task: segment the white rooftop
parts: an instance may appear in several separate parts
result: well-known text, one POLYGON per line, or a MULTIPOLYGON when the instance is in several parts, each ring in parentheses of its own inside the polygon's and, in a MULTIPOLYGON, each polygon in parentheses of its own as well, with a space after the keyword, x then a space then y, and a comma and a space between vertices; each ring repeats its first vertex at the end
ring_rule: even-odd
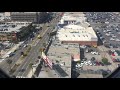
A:
POLYGON ((79 25, 69 25, 65 26, 65 27, 58 30, 57 35, 58 39, 61 41, 97 41, 97 37, 92 27, 85 28, 79 25))

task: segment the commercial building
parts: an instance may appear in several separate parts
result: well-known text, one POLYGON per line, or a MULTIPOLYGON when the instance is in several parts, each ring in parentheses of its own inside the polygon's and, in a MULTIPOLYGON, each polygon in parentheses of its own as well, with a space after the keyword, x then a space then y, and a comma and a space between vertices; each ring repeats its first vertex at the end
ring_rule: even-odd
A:
POLYGON ((10 14, 12 22, 13 21, 23 21, 21 22, 25 21, 30 22, 41 23, 44 19, 45 21, 45 19, 47 16, 48 15, 47 12, 11 12, 10 14))
POLYGON ((86 45, 95 46, 96 48, 98 39, 92 27, 85 27, 87 28, 80 26, 82 25, 68 25, 66 26, 65 26, 62 28, 58 30, 56 37, 57 38, 62 42, 60 43, 79 43, 81 45, 86 45))
POLYGON ((64 14, 59 23, 59 24, 63 25, 74 24, 80 21, 83 22, 86 20, 86 17, 83 16, 85 15, 81 12, 68 12, 64 13, 64 14))
MULTIPOLYGON (((62 67, 61 68, 69 75, 66 77, 71 77, 71 64, 72 56, 80 55, 79 44, 75 44, 71 43, 65 44, 67 43, 61 44, 60 42, 57 38, 53 37, 52 41, 55 41, 53 42, 52 43, 47 53, 48 58, 51 60, 52 60, 53 63, 58 64, 62 67)), ((76 58, 78 57, 75 58, 77 59, 80 57, 76 58)))

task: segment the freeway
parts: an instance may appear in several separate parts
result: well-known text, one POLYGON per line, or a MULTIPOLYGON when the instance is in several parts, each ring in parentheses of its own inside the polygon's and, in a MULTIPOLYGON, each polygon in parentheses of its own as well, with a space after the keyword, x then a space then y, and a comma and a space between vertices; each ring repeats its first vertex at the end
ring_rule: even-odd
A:
POLYGON ((43 29, 44 32, 41 32, 42 36, 43 36, 42 39, 37 42, 36 46, 34 46, 33 44, 32 49, 29 54, 25 59, 23 62, 18 68, 14 74, 16 76, 21 76, 26 77, 29 72, 30 72, 31 68, 29 68, 29 64, 32 63, 34 63, 37 59, 37 58, 40 54, 39 50, 42 46, 43 42, 44 44, 46 40, 47 42, 49 39, 48 35, 46 34, 52 32, 53 26, 55 26, 57 23, 59 19, 60 18, 55 19, 57 18, 53 19, 50 23, 50 27, 47 27, 47 26, 44 28, 43 29), (21 69, 25 71, 21 72, 21 69))

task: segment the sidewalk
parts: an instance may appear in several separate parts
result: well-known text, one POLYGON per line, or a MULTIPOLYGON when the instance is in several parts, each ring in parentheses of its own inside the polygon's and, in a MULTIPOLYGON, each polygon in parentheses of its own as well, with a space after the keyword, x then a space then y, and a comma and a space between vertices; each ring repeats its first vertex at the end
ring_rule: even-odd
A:
POLYGON ((34 73, 36 70, 36 68, 33 68, 33 72, 32 73, 32 68, 30 71, 28 75, 27 74, 27 78, 31 78, 34 73))

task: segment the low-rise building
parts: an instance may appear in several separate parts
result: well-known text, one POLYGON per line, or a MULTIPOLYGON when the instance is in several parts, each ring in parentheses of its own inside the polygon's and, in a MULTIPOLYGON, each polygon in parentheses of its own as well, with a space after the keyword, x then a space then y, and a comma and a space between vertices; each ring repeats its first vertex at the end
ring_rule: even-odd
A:
POLYGON ((64 13, 64 14, 61 19, 59 23, 59 24, 66 25, 70 24, 74 24, 80 21, 83 22, 86 20, 86 17, 84 17, 85 15, 81 12, 68 12, 64 13))
POLYGON ((85 28, 79 25, 68 25, 66 26, 65 26, 62 28, 58 30, 56 38, 57 37, 61 42, 62 43, 79 43, 81 45, 88 45, 95 46, 96 48, 98 39, 92 27, 87 27, 85 28))

